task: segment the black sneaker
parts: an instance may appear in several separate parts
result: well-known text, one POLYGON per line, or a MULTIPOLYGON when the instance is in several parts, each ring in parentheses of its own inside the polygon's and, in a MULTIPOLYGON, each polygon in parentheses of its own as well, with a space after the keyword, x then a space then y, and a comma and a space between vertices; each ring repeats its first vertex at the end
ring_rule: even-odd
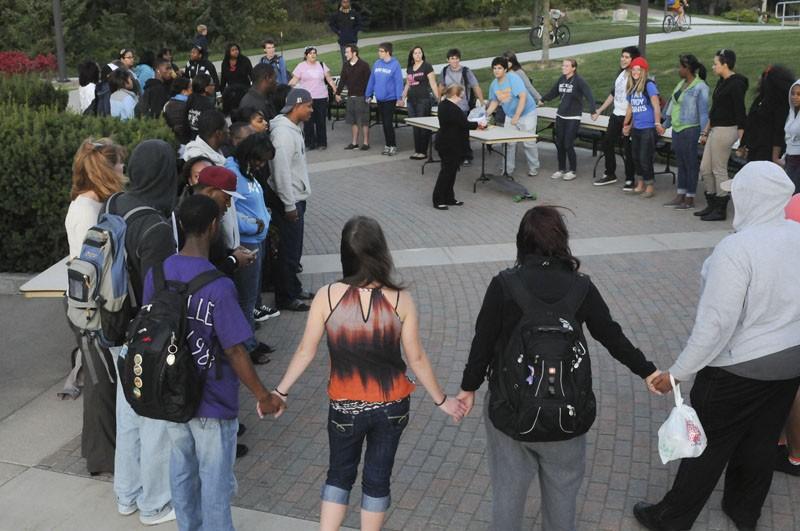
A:
POLYGON ((788 459, 788 448, 785 444, 777 447, 776 459, 774 467, 774 470, 796 476, 800 476, 800 465, 793 465, 788 459))
POLYGON ((463 163, 463 166, 470 166, 472 163, 472 159, 464 159, 463 163))
POLYGON ((237 444, 236 447, 236 459, 238 459, 248 454, 249 450, 249 449, 246 445, 242 444, 237 444))
POLYGON ((605 175, 593 182, 593 186, 602 186, 612 184, 618 181, 617 177, 612 175, 611 176, 605 175))
POLYGON ((624 185, 622 189, 623 191, 628 192, 633 192, 635 188, 634 184, 635 185, 634 181, 625 181, 624 185))
POLYGON ((280 316, 280 311, 265 305, 261 305, 263 306, 254 309, 253 313, 253 317, 256 322, 262 322, 274 317, 280 316))
POLYGON ((345 150, 353 150, 358 148, 359 147, 357 144, 353 144, 351 143, 344 147, 345 150))

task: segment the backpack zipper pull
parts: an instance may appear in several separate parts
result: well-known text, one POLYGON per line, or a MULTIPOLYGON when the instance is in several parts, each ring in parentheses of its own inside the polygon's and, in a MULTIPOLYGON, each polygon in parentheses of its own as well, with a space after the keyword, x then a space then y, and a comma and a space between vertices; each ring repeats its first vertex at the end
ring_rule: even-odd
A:
POLYGON ((569 416, 575 417, 575 409, 573 406, 568 404, 566 407, 567 407, 569 416))

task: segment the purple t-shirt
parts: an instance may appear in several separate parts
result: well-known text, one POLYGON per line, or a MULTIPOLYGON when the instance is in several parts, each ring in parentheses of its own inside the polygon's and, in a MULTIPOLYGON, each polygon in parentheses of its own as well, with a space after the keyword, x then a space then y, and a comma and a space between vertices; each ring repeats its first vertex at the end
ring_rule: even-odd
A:
MULTIPOLYGON (((228 419, 237 418, 239 410, 239 380, 224 354, 224 350, 239 344, 252 337, 252 331, 238 304, 237 292, 231 279, 224 277, 209 283, 189 297, 187 312, 187 341, 200 373, 204 372, 205 382, 202 398, 194 417, 228 419), (221 363, 221 378, 217 379, 216 363, 221 363)), ((199 274, 215 268, 206 258, 174 255, 164 260, 165 279, 188 283, 199 274)), ((148 304, 153 295, 152 271, 148 271, 145 281, 143 293, 143 303, 148 304)))

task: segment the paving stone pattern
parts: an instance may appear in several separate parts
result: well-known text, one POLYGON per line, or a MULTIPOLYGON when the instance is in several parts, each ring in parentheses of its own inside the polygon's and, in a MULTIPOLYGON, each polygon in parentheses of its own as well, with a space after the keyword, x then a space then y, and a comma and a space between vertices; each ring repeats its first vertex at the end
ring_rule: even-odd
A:
MULTIPOLYGON (((521 177, 541 198, 539 202, 514 203, 505 195, 483 187, 473 196, 470 183, 480 170, 474 166, 460 172, 456 195, 468 205, 442 213, 429 207, 430 194, 438 167, 431 165, 422 177, 416 162, 407 160, 411 129, 398 129, 400 146, 407 151, 375 164, 313 174, 305 241, 307 255, 338 252, 341 227, 348 217, 359 212, 380 219, 392 249, 512 242, 522 213, 531 206, 545 201, 570 207, 575 213, 566 215, 573 238, 724 229, 730 225, 698 222, 693 216, 659 207, 670 194, 669 178, 659 177, 659 198, 649 201, 623 194, 617 186, 596 188, 589 183, 590 152, 579 153, 580 178, 574 182, 550 181, 555 154, 551 144, 539 144, 543 165, 538 178, 521 177)), ((578 528, 585 530, 640 529, 630 513, 636 500, 656 501, 667 491, 677 465, 662 466, 657 454, 657 431, 672 406, 672 398, 651 396, 642 382, 594 341, 589 341, 599 407, 597 421, 588 434, 586 475, 579 497, 578 528)), ((392 504, 385 527, 392 530, 485 530, 489 525, 492 492, 487 469, 484 428, 480 413, 484 397, 481 391, 473 414, 456 426, 436 409, 422 387, 413 394, 411 419, 399 446, 392 482, 392 504)), ((319 492, 325 478, 328 457, 326 388, 329 368, 324 340, 315 360, 291 392, 289 408, 279 420, 257 418, 252 397, 243 389, 241 420, 249 427, 242 439, 250 448, 249 454, 237 462, 238 506, 311 520, 319 519, 319 492)), ((699 288, 699 270, 710 249, 586 257, 582 268, 593 278, 625 332, 660 368, 670 365, 691 330, 699 288)), ((474 330, 474 324, 488 281, 508 263, 491 262, 452 266, 408 268, 399 272, 413 293, 420 315, 421 337, 440 380, 449 394, 457 391, 474 330)), ((272 363, 257 368, 267 385, 276 385, 302 335, 306 314, 286 313, 264 324, 257 335, 277 348, 272 363)), ((760 529, 800 529, 800 480, 777 473, 760 522, 760 529)), ((81 458, 78 438, 41 463, 39 467, 85 476, 85 464, 81 458)), ((720 492, 716 491, 698 520, 695 529, 734 529, 720 509, 720 492)), ((336 152, 345 142, 345 127, 337 127, 326 151, 308 155, 312 164, 345 159, 349 152, 336 152)), ((538 487, 533 483, 526 512, 526 528, 540 527, 538 487)), ((361 491, 358 481, 352 493, 346 526, 357 527, 361 491)), ((337 278, 336 274, 304 275, 306 289, 317 288, 337 278)), ((380 148, 381 131, 373 127, 373 147, 380 148)), ((522 175, 526 166, 519 152, 517 175, 522 175)))

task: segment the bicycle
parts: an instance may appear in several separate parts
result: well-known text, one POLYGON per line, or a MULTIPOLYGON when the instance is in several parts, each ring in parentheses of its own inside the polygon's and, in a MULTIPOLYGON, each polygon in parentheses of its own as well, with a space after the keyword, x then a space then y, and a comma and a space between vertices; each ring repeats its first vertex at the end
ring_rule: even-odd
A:
POLYGON ((682 2, 684 7, 682 16, 679 12, 673 9, 667 0, 667 4, 665 6, 665 14, 662 23, 662 29, 664 33, 669 33, 677 29, 681 31, 688 31, 691 27, 691 15, 687 12, 688 3, 678 0, 675 2, 682 2))
MULTIPOLYGON (((549 35, 551 44, 561 44, 565 45, 569 43, 571 34, 569 28, 566 24, 559 24, 559 20, 563 15, 562 11, 553 9, 550 13, 552 23, 552 27, 549 35)), ((529 41, 534 49, 542 47, 542 37, 544 33, 544 16, 538 16, 538 25, 531 28, 529 35, 529 41)))

